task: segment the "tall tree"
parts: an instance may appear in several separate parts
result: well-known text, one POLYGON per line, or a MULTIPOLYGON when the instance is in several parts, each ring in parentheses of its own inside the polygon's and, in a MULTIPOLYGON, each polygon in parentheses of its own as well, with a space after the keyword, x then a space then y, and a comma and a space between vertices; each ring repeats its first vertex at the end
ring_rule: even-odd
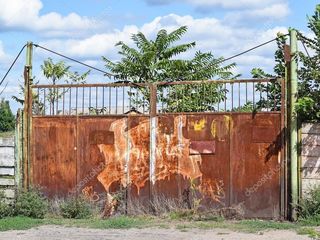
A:
POLYGON ((298 102, 296 108, 299 114, 299 118, 303 121, 320 121, 320 68, 319 70, 320 62, 320 4, 316 6, 314 14, 308 18, 308 27, 312 32, 314 37, 310 38, 305 36, 299 31, 298 38, 302 41, 308 52, 302 51, 299 52, 299 58, 301 67, 299 69, 299 89, 298 93, 299 95, 298 102))
MULTIPOLYGON (((310 17, 308 17, 308 28, 311 30, 313 37, 308 37, 298 31, 298 38, 303 44, 303 50, 298 52, 299 67, 298 72, 298 100, 295 106, 295 109, 298 114, 298 118, 300 122, 309 121, 320 121, 320 71, 319 67, 320 63, 320 4, 316 5, 314 14, 310 17)), ((268 74, 258 68, 252 70, 253 77, 284 77, 285 67, 283 49, 286 39, 284 36, 278 40, 278 48, 275 54, 276 65, 274 69, 275 74, 268 74)), ((272 92, 269 96, 262 99, 259 106, 263 108, 267 102, 269 105, 276 97, 278 104, 280 100, 280 86, 275 85, 271 87, 269 83, 269 88, 272 92)), ((258 86, 264 92, 266 92, 266 87, 258 86)))
POLYGON ((14 130, 15 126, 15 118, 11 110, 9 103, 9 101, 5 101, 3 98, 0 102, 0 132, 5 132, 14 130))
MULTIPOLYGON (((70 67, 69 65, 68 67, 64 61, 60 61, 56 63, 54 63, 52 59, 48 57, 48 59, 44 61, 43 65, 41 65, 41 68, 45 77, 49 80, 52 85, 57 85, 55 84, 63 78, 65 83, 85 83, 85 80, 88 75, 90 71, 88 71, 81 75, 77 72, 72 72, 70 71, 70 67)), ((67 89, 63 92, 62 92, 57 89, 53 88, 54 89, 49 89, 49 91, 47 97, 50 104, 51 108, 50 110, 53 115, 55 111, 55 103, 58 99, 62 97, 63 94, 69 90, 67 89)))
MULTIPOLYGON (((212 53, 205 53, 198 51, 192 59, 181 59, 177 58, 183 53, 186 53, 197 45, 195 42, 180 44, 177 43, 187 31, 187 27, 183 26, 169 33, 163 29, 158 32, 155 40, 148 40, 144 34, 140 32, 132 35, 132 39, 135 45, 135 49, 122 42, 117 43, 116 46, 120 47, 120 52, 121 60, 117 62, 113 62, 103 56, 107 68, 119 78, 128 80, 135 83, 169 82, 187 80, 207 80, 215 77, 219 79, 232 78, 231 70, 236 64, 230 64, 222 67, 220 63, 224 58, 215 58, 212 53)), ((159 94, 158 99, 165 103, 167 107, 166 111, 195 111, 199 110, 199 106, 205 110, 212 110, 215 103, 223 98, 224 94, 217 94, 221 88, 219 85, 208 85, 203 88, 197 88, 193 86, 187 86, 183 85, 170 87, 163 87, 159 89, 159 94), (186 98, 178 104, 175 100, 174 102, 172 94, 179 99, 186 98), (192 90, 193 92, 192 99, 185 96, 192 90), (208 96, 209 93, 215 93, 211 95, 210 102, 203 96, 208 96), (196 106, 192 101, 199 103, 196 106)), ((132 99, 136 99, 140 103, 148 102, 149 94, 147 90, 140 89, 137 93, 130 93, 132 99), (144 99, 142 101, 137 98, 136 94, 140 94, 144 99)))

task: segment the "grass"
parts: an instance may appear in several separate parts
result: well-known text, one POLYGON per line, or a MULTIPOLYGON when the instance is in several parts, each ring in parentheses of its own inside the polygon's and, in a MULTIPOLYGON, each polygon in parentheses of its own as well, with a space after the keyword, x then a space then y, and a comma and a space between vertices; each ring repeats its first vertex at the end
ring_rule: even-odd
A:
POLYGON ((3 138, 10 137, 11 137, 15 135, 15 131, 13 130, 14 131, 4 132, 0 132, 0 137, 5 137, 3 138))
POLYGON ((0 219, 0 231, 17 230, 24 230, 39 226, 43 224, 43 220, 39 219, 35 219, 24 217, 10 217, 8 218, 0 219))

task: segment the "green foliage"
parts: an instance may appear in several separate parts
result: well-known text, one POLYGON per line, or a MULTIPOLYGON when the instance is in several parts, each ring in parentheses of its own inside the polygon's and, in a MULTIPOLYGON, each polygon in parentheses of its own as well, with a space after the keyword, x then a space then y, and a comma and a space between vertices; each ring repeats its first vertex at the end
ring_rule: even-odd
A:
POLYGON ((255 111, 255 109, 253 105, 253 102, 249 101, 242 106, 235 108, 234 109, 235 112, 251 112, 255 111))
MULTIPOLYGON (((50 84, 55 85, 61 80, 64 79, 64 82, 68 84, 74 83, 78 84, 85 83, 85 79, 86 79, 90 72, 91 71, 88 71, 83 74, 82 75, 77 72, 71 72, 70 70, 70 66, 67 66, 65 62, 64 61, 60 61, 56 63, 54 63, 52 59, 48 57, 48 59, 44 61, 43 65, 41 65, 41 68, 45 77, 49 80, 50 84)), ((62 91, 58 89, 49 89, 49 91, 47 95, 47 99, 51 104, 50 103, 51 109, 51 113, 54 114, 55 110, 55 106, 56 100, 61 98, 69 89, 62 91)))
POLYGON ((14 130, 15 126, 15 118, 11 110, 9 103, 9 101, 5 101, 3 98, 0 102, 0 132, 5 132, 14 130))
MULTIPOLYGON (((255 109, 268 109, 272 111, 279 111, 281 106, 281 83, 277 81, 266 83, 260 83, 256 84, 256 91, 261 93, 262 97, 256 104, 255 109)), ((278 48, 275 53, 275 60, 276 64, 274 67, 274 71, 275 75, 267 73, 260 68, 253 68, 251 72, 253 78, 285 78, 285 67, 284 52, 284 48, 287 38, 279 33, 277 40, 277 44, 278 48)))
MULTIPOLYGON (((148 40, 144 34, 140 32, 131 36, 136 48, 132 48, 122 42, 116 44, 120 49, 119 53, 122 57, 119 62, 113 62, 103 56, 107 68, 119 78, 128 80, 137 83, 166 82, 189 80, 189 81, 198 80, 206 80, 214 77, 221 79, 234 78, 230 70, 236 65, 230 64, 222 67, 220 63, 224 58, 217 58, 211 53, 196 52, 192 59, 178 59, 180 55, 187 52, 196 46, 195 42, 180 44, 176 44, 187 31, 187 27, 183 26, 169 33, 163 29, 158 32, 155 40, 148 40)), ((159 89, 160 94, 159 98, 167 108, 163 111, 192 111, 213 110, 213 105, 219 101, 222 97, 219 92, 220 88, 216 86, 207 86, 203 88, 198 88, 195 85, 191 86, 174 86, 170 94, 166 95, 163 93, 168 92, 168 88, 164 87, 159 89), (179 99, 180 103, 176 104, 172 98, 179 99), (194 93, 191 97, 189 94, 190 90, 194 90, 194 93), (213 93, 210 98, 210 102, 208 101, 209 93, 213 93)), ((146 101, 148 108, 149 92, 140 88, 137 95, 142 95, 142 100, 134 93, 130 93, 131 98, 138 102, 140 107, 146 101)))
POLYGON ((320 186, 315 186, 309 190, 304 198, 300 199, 300 203, 298 204, 297 208, 299 212, 299 215, 301 219, 311 219, 316 222, 320 223, 320 186))
POLYGON ((6 202, 6 199, 3 191, 0 191, 0 219, 7 217, 12 216, 14 212, 13 211, 13 207, 9 204, 6 202))
POLYGON ((308 18, 308 27, 315 36, 312 38, 308 38, 301 33, 297 33, 300 40, 301 40, 312 55, 304 52, 299 52, 298 56, 301 64, 299 71, 299 98, 304 98, 298 104, 302 105, 305 107, 298 106, 297 110, 300 115, 301 120, 312 121, 319 121, 320 119, 320 71, 319 67, 320 63, 320 5, 317 5, 315 10, 314 15, 308 18), (312 102, 309 100, 312 99, 312 102))
POLYGON ((42 195, 38 189, 34 188, 30 188, 28 191, 24 190, 19 191, 15 206, 15 211, 17 215, 22 216, 36 218, 40 218, 38 219, 44 218, 48 210, 48 201, 42 195))
POLYGON ((80 196, 76 197, 73 196, 68 198, 60 205, 60 209, 61 215, 65 218, 72 218, 79 219, 88 218, 93 215, 92 214, 92 207, 88 201, 84 198, 80 196))

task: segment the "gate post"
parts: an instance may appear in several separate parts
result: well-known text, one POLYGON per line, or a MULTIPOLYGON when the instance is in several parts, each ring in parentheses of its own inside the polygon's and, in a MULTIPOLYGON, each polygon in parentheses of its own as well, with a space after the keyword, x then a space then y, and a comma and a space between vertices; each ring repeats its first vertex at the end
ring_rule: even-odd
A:
POLYGON ((32 83, 32 61, 33 43, 28 41, 27 45, 26 58, 26 64, 24 70, 24 99, 23 122, 23 186, 25 189, 29 189, 30 177, 30 162, 31 150, 30 146, 31 137, 30 139, 31 129, 31 125, 32 103, 32 91, 31 87, 32 83))
POLYGON ((297 81, 298 83, 297 69, 298 65, 297 60, 297 34, 296 30, 292 29, 290 31, 290 39, 291 59, 290 68, 289 87, 289 91, 288 95, 289 99, 289 109, 288 116, 290 131, 290 142, 289 151, 291 171, 291 207, 292 211, 291 212, 291 216, 292 220, 297 220, 297 214, 296 207, 298 203, 299 194, 298 193, 299 180, 298 177, 298 149, 297 118, 297 114, 295 110, 295 105, 297 101, 297 81))

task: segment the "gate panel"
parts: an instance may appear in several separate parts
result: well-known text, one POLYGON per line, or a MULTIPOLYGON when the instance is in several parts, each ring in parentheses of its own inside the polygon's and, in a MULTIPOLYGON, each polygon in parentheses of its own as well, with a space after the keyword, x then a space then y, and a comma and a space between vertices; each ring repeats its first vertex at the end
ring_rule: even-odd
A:
POLYGON ((75 134, 76 132, 74 119, 70 118, 54 118, 46 117, 44 118, 33 118, 32 139, 31 138, 32 150, 32 162, 31 168, 32 172, 31 177, 32 184, 35 186, 42 186, 44 193, 50 197, 57 196, 64 196, 74 189, 76 185, 76 141, 75 134))
POLYGON ((117 191, 126 184, 125 171, 125 154, 127 150, 127 143, 124 137, 125 131, 127 126, 127 122, 126 118, 120 117, 110 117, 106 118, 96 117, 86 118, 88 117, 82 117, 77 120, 78 137, 77 135, 78 143, 78 191, 80 191, 93 201, 104 200, 106 192, 113 192, 117 191))
POLYGON ((208 207, 226 206, 229 205, 229 122, 228 117, 221 115, 160 115, 158 119, 157 142, 155 178, 154 193, 155 197, 158 195, 173 198, 178 198, 190 206, 192 201, 196 198, 201 201, 202 205, 208 207))
POLYGON ((231 202, 233 205, 240 206, 244 211, 245 217, 252 218, 258 217, 261 218, 278 218, 280 213, 280 150, 280 146, 277 139, 281 139, 280 132, 280 114, 274 114, 270 113, 266 114, 258 113, 260 114, 233 114, 232 121, 233 128, 231 132, 231 179, 232 177, 231 202))
POLYGON ((208 115, 198 115, 188 116, 188 130, 187 135, 190 140, 191 144, 190 146, 196 145, 200 146, 198 149, 192 149, 199 152, 193 156, 199 157, 201 162, 200 169, 201 175, 199 187, 199 190, 202 196, 201 198, 203 207, 210 208, 228 207, 230 203, 229 201, 230 181, 229 171, 230 163, 230 119, 228 115, 212 114, 208 115))

